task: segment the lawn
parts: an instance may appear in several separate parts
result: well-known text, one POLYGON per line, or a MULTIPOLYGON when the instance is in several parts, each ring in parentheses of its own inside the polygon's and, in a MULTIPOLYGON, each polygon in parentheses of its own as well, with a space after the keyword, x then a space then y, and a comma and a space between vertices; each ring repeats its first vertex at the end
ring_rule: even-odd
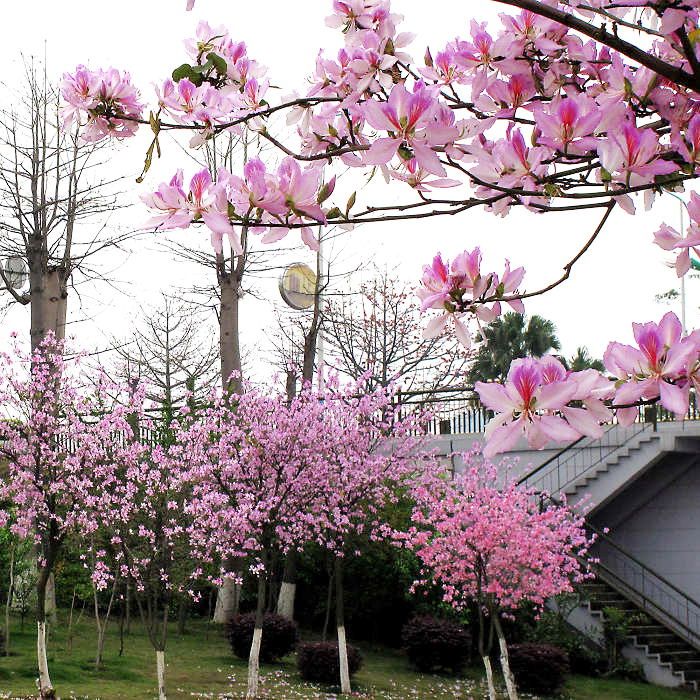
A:
MULTIPOLYGON (((72 650, 69 649, 65 626, 61 626, 53 632, 49 645, 49 660, 52 679, 61 698, 69 698, 149 700, 157 696, 154 677, 155 658, 147 639, 135 626, 132 634, 125 637, 124 654, 119 656, 119 639, 116 624, 109 630, 105 648, 105 664, 102 670, 94 670, 95 629, 89 620, 83 620, 74 630, 72 650)), ((219 629, 200 622, 193 622, 187 634, 179 636, 173 630, 166 653, 168 697, 173 699, 196 698, 240 698, 245 687, 246 664, 232 656, 219 629)), ((479 668, 469 669, 461 679, 413 673, 402 655, 397 651, 364 647, 365 664, 354 680, 355 697, 382 700, 446 700, 465 699, 481 700, 486 697, 479 668)), ((31 696, 35 688, 34 627, 28 622, 22 632, 16 624, 12 636, 13 656, 0 658, 0 698, 18 698, 31 696)), ((640 684, 574 677, 567 686, 564 697, 574 700, 689 700, 690 694, 640 684)), ((300 681, 292 658, 287 658, 284 663, 262 667, 262 685, 263 696, 279 700, 299 698, 329 700, 335 697, 333 688, 322 688, 300 681)))

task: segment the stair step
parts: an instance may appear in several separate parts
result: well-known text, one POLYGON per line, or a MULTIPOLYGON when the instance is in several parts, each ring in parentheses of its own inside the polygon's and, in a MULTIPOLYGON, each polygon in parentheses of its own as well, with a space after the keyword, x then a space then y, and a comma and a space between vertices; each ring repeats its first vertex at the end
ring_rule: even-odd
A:
POLYGON ((674 671, 683 671, 686 676, 688 672, 696 671, 696 672, 700 673, 700 660, 696 660, 694 661, 674 661, 672 665, 674 671))
POLYGON ((698 652, 693 650, 689 651, 677 651, 659 654, 661 660, 665 662, 673 662, 671 663, 686 661, 695 661, 698 657, 698 652))

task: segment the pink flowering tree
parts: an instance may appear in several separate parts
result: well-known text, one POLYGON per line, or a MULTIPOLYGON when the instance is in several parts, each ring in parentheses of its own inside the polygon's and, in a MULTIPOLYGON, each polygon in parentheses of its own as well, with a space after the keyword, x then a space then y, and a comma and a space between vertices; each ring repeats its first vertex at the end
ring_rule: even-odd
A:
MULTIPOLYGON (((156 668, 159 700, 166 700, 165 659, 169 614, 173 602, 185 596, 198 598, 203 564, 193 553, 189 532, 192 522, 189 514, 191 487, 187 480, 184 467, 187 457, 185 450, 184 428, 175 422, 169 426, 163 444, 149 445, 128 437, 133 434, 127 431, 128 458, 112 462, 112 468, 99 474, 99 484, 90 503, 95 524, 106 539, 104 545, 92 552, 93 568, 92 577, 98 589, 105 589, 117 579, 130 582, 138 610, 156 657, 156 668)), ((133 405, 130 416, 133 425, 135 416, 143 426, 145 419, 133 405)))
POLYGON ((211 562, 218 566, 218 574, 212 578, 219 585, 227 578, 239 579, 246 569, 258 582, 255 626, 249 660, 247 697, 254 698, 258 696, 259 658, 267 586, 274 558, 301 547, 314 537, 319 498, 327 486, 323 446, 327 435, 324 431, 324 402, 315 394, 305 392, 289 402, 286 397, 269 395, 249 388, 243 395, 227 394, 216 399, 188 429, 183 438, 183 462, 188 482, 192 484, 192 495, 186 511, 191 522, 188 532, 193 553, 200 561, 211 562))
POLYGON ((113 404, 114 392, 110 382, 101 376, 96 383, 88 383, 79 372, 80 359, 69 362, 63 359, 63 344, 49 335, 30 357, 20 353, 0 355, 0 455, 8 467, 0 482, 0 503, 7 504, 0 511, 0 525, 10 520, 12 533, 33 543, 37 559, 36 602, 39 690, 41 698, 55 698, 49 672, 46 648, 46 588, 66 540, 75 534, 86 535, 96 528, 92 504, 96 488, 101 488, 101 474, 114 470, 115 463, 124 460, 130 451, 119 436, 129 429, 127 408, 113 404))
POLYGON ((572 583, 586 578, 587 572, 581 562, 591 543, 585 533, 583 517, 574 513, 564 504, 540 509, 540 500, 534 492, 524 489, 498 471, 489 461, 484 462, 477 451, 462 455, 468 469, 451 483, 445 482, 442 488, 417 488, 415 495, 417 503, 412 516, 416 526, 407 535, 406 542, 415 552, 424 566, 425 579, 416 584, 425 584, 430 579, 441 588, 444 601, 461 611, 472 602, 476 604, 479 618, 479 651, 485 667, 491 700, 496 697, 489 653, 494 631, 498 639, 504 676, 510 700, 517 700, 517 691, 509 668, 507 646, 500 619, 527 601, 540 609, 549 597, 572 590, 572 583))
POLYGON ((323 431, 324 436, 318 447, 323 459, 325 488, 321 491, 314 507, 316 517, 315 540, 334 554, 335 603, 340 669, 341 693, 351 693, 344 615, 343 560, 351 551, 351 543, 356 536, 364 534, 372 538, 382 538, 388 529, 383 517, 387 507, 407 494, 417 479, 436 478, 437 466, 433 457, 415 434, 420 433, 418 415, 401 419, 391 404, 392 388, 379 388, 364 394, 365 385, 361 382, 354 386, 341 388, 336 385, 324 398, 323 431))

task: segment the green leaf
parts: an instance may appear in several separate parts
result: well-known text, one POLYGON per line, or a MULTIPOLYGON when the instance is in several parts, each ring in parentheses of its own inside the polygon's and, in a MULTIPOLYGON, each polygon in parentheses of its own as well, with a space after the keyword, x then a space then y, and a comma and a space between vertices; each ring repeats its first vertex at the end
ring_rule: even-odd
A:
POLYGON ((208 63, 210 61, 216 71, 220 76, 224 76, 227 72, 227 63, 225 59, 213 52, 207 54, 208 63))
POLYGON ((328 211, 327 216, 326 214, 327 219, 334 219, 342 217, 342 213, 338 207, 334 207, 328 211))
POLYGON ((178 82, 183 79, 189 77, 192 71, 192 68, 189 64, 185 63, 174 69, 172 73, 172 77, 173 81, 178 82))

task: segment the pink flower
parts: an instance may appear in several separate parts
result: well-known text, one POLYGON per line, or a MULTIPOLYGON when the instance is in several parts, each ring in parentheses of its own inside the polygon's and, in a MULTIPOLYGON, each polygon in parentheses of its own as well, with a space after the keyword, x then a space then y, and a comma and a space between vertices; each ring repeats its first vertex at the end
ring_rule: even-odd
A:
POLYGON ((87 116, 86 128, 81 135, 82 141, 91 142, 100 140, 106 136, 121 138, 133 136, 139 125, 138 120, 142 118, 143 106, 139 100, 139 93, 130 81, 130 75, 112 68, 105 70, 91 71, 83 66, 78 66, 74 74, 64 73, 60 94, 67 104, 62 110, 63 127, 67 128, 71 123, 80 121, 83 116, 87 116))
POLYGON ((544 145, 567 154, 582 154, 594 148, 598 139, 590 138, 601 119, 601 112, 593 100, 585 95, 581 94, 565 98, 557 97, 547 106, 537 106, 534 111, 537 127, 543 135, 537 140, 544 145))
MULTIPOLYGON (((604 362, 607 370, 622 382, 615 394, 614 403, 618 406, 633 404, 641 400, 659 399, 663 407, 682 417, 687 410, 689 384, 684 380, 689 364, 697 353, 695 343, 681 338, 682 327, 675 313, 667 312, 659 323, 633 324, 633 331, 638 348, 615 342, 610 343, 604 355, 604 362)), ((636 406, 618 409, 618 419, 622 425, 632 424, 637 414, 636 406)))
POLYGON ((368 101, 362 105, 362 112, 369 125, 378 130, 389 132, 389 136, 376 139, 365 154, 364 162, 374 165, 383 165, 389 162, 397 153, 401 147, 408 149, 411 155, 400 154, 405 161, 414 156, 420 167, 437 176, 446 177, 446 171, 432 147, 445 144, 457 137, 457 131, 450 124, 441 124, 437 119, 439 103, 430 90, 419 81, 411 94, 402 83, 394 86, 386 102, 368 101))
POLYGON ((678 277, 685 275, 691 267, 690 252, 691 248, 700 257, 700 195, 692 191, 688 209, 691 220, 685 237, 673 228, 664 223, 654 235, 654 241, 658 246, 667 251, 680 250, 675 263, 676 272, 678 277))
POLYGON ((577 439, 581 434, 562 418, 552 413, 564 408, 576 393, 577 386, 567 380, 544 383, 542 369, 538 361, 530 358, 513 361, 505 385, 477 382, 475 386, 483 404, 497 413, 486 427, 485 436, 487 444, 483 454, 488 457, 510 449, 523 434, 532 448, 541 449, 548 440, 569 441, 577 439))

